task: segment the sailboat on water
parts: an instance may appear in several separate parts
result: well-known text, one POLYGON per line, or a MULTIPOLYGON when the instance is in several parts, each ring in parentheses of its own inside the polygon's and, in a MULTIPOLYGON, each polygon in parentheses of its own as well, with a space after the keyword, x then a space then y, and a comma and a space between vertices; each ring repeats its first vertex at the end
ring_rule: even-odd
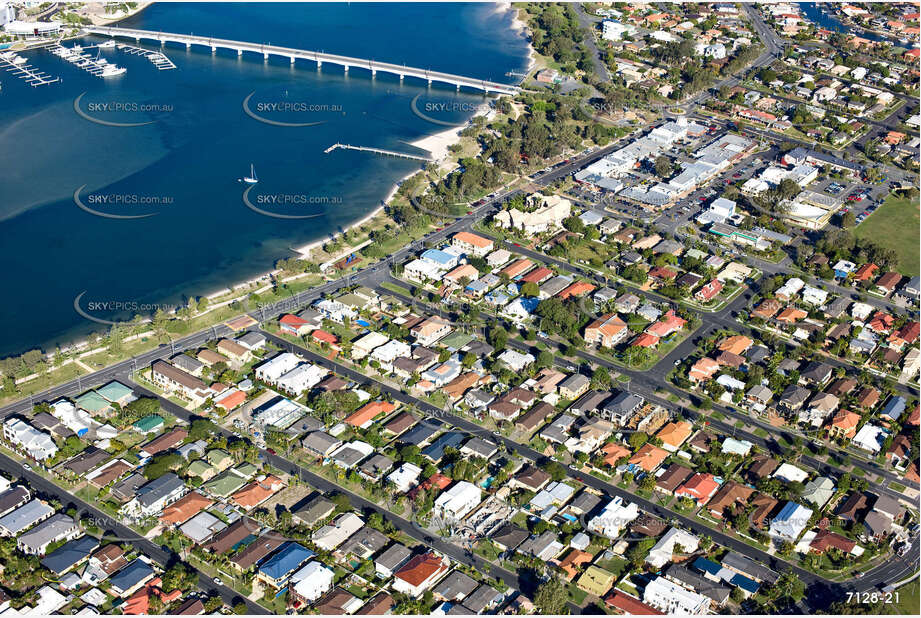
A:
POLYGON ((249 175, 242 178, 241 181, 247 184, 254 184, 258 183, 258 179, 255 172, 253 163, 251 166, 251 170, 249 175))

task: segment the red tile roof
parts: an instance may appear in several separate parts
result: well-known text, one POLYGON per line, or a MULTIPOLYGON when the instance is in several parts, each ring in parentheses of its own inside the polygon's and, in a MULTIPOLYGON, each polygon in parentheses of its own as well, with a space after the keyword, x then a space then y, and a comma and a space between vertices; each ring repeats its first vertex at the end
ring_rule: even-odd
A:
POLYGON ((397 571, 394 576, 404 581, 412 586, 418 586, 430 578, 437 573, 447 568, 442 559, 433 553, 419 554, 413 558, 397 571))

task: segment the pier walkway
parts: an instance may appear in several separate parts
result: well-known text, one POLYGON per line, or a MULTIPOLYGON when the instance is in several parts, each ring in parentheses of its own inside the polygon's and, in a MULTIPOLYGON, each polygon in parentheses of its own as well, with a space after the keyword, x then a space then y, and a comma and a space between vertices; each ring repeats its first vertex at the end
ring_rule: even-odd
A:
POLYGON ((396 75, 402 80, 406 77, 412 77, 424 80, 430 85, 434 82, 452 85, 459 89, 464 87, 487 93, 507 94, 514 95, 520 91, 516 86, 464 76, 372 60, 258 43, 222 39, 186 34, 182 34, 103 26, 84 26, 83 33, 132 39, 138 42, 145 40, 159 41, 163 45, 167 43, 175 43, 184 44, 188 49, 193 45, 210 47, 213 54, 218 49, 226 49, 236 51, 239 56, 246 52, 261 53, 265 59, 274 56, 289 58, 292 65, 298 59, 308 60, 316 63, 318 68, 327 63, 342 66, 347 73, 352 68, 369 70, 372 76, 380 72, 396 75))
POLYGON ((54 77, 44 72, 39 70, 27 63, 16 64, 11 58, 0 58, 0 68, 4 68, 13 75, 27 82, 30 86, 35 87, 55 83, 59 81, 60 77, 54 77))
POLYGON ((372 147, 358 146, 347 144, 336 143, 323 151, 327 154, 337 149, 341 149, 371 152, 384 155, 426 162, 430 162, 434 160, 429 157, 405 153, 372 147))

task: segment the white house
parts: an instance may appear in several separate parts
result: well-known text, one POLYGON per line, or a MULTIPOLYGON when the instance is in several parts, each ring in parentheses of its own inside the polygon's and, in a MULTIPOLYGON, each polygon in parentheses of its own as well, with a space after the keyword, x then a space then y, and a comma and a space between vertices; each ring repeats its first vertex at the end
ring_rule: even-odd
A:
POLYGON ((706 57, 717 59, 721 59, 725 58, 727 54, 725 45, 721 43, 715 43, 704 47, 703 54, 706 57))
POLYGON ((25 450, 34 460, 42 461, 57 454, 58 448, 50 435, 39 430, 19 418, 9 418, 3 424, 3 436, 9 442, 25 450))
POLYGON ((611 539, 617 539, 625 527, 639 516, 638 506, 634 503, 625 503, 621 497, 615 497, 605 507, 602 512, 588 522, 588 529, 591 531, 611 539))
POLYGON ((779 299, 787 301, 791 299, 805 287, 805 282, 801 279, 797 277, 793 277, 785 282, 784 285, 779 288, 775 291, 775 296, 779 299))
POLYGON ((439 495, 435 502, 434 508, 448 519, 456 521, 461 519, 478 506, 481 501, 482 495, 481 490, 473 484, 466 481, 459 481, 439 495))
POLYGON ((824 304, 828 297, 828 292, 812 285, 805 285, 802 290, 802 301, 813 306, 819 306, 824 304))
POLYGON ((397 470, 388 475, 387 480, 394 484, 398 492, 403 493, 407 492, 415 483, 423 471, 420 467, 411 463, 403 463, 397 470))
POLYGON ((335 576, 335 572, 318 561, 311 561, 291 576, 289 583, 289 590, 297 600, 307 603, 313 603, 332 588, 335 576))
POLYGON ((672 527, 666 533, 656 544, 650 551, 645 561, 657 569, 661 568, 665 565, 672 561, 677 546, 680 546, 682 553, 689 554, 696 552, 699 545, 699 538, 696 536, 686 531, 672 527))
POLYGON ((511 371, 519 372, 523 370, 531 364, 535 362, 535 358, 532 354, 528 353, 523 354, 511 349, 507 349, 500 354, 497 359, 506 365, 511 371))
POLYGON ((636 33, 636 28, 632 25, 620 23, 621 22, 610 20, 604 20, 602 26, 602 36, 605 40, 612 41, 620 41, 624 35, 631 36, 636 33))
POLYGON ((276 386, 280 389, 295 396, 299 396, 306 391, 312 388, 322 380, 329 373, 326 369, 314 364, 303 363, 281 376, 276 382, 276 386))
POLYGON ((256 367, 255 374, 257 378, 266 382, 273 384, 283 375, 295 368, 302 361, 295 355, 288 352, 283 352, 256 367))
POLYGON ((395 358, 407 358, 411 356, 411 347, 407 343, 394 339, 374 349, 370 354, 370 358, 377 361, 386 369, 390 369, 395 358))
POLYGON ((778 539, 793 542, 797 539, 807 525, 814 511, 789 500, 781 511, 771 522, 769 530, 770 535, 778 539))
POLYGON ((706 613, 711 601, 709 597, 687 589, 661 576, 652 580, 644 587, 643 602, 669 615, 675 615, 688 614, 697 615, 706 613))

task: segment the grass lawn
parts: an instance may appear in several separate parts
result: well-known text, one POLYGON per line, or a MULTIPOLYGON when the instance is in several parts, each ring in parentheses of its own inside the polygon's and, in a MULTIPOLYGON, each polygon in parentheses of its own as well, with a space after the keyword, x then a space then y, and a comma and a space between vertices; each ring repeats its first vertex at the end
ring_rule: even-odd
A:
POLYGON ((898 614, 911 615, 917 615, 919 604, 921 604, 921 591, 919 591, 919 580, 916 578, 910 583, 902 587, 897 590, 899 596, 898 601, 895 606, 898 614))
POLYGON ((889 482, 889 487, 895 491, 902 492, 906 491, 906 486, 894 481, 889 482))
POLYGON ((569 596, 573 603, 580 606, 584 603, 588 593, 581 589, 573 583, 570 583, 568 587, 569 596))
POLYGON ((918 249, 919 205, 911 203, 908 199, 890 196, 882 205, 861 224, 855 228, 855 236, 859 238, 868 238, 896 251, 899 258, 898 271, 909 277, 917 275, 921 266, 918 249))

